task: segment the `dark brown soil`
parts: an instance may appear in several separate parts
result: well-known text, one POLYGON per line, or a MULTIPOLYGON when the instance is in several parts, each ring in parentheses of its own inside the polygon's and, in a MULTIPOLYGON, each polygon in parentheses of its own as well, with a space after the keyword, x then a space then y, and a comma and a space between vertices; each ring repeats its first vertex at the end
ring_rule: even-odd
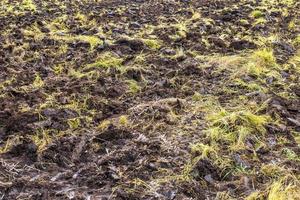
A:
POLYGON ((0 199, 178 199, 243 199, 258 190, 261 199, 268 199, 270 185, 285 175, 270 176, 262 172, 264 166, 275 165, 287 171, 294 179, 284 179, 286 184, 300 186, 300 148, 299 144, 300 122, 300 55, 299 20, 300 4, 296 0, 291 3, 236 0, 150 0, 38 1, 2 1, 0 7, 0 199), (273 121, 264 125, 266 132, 258 141, 255 135, 248 138, 243 149, 231 151, 229 143, 219 141, 217 157, 201 157, 202 153, 193 150, 191 145, 198 143, 209 145, 215 144, 205 135, 210 126, 207 115, 219 106, 227 110, 257 106, 257 115, 268 115, 273 121), (271 48, 279 68, 259 78, 245 73, 239 77, 247 85, 237 85, 232 78, 233 71, 227 68, 221 58, 246 57, 256 50, 271 48), (261 10, 263 22, 252 16, 254 10, 261 10), (263 89, 252 89, 246 86, 254 83, 263 89), (202 103, 197 102, 195 93, 204 98, 202 103), (103 55, 107 56, 109 61, 99 62, 103 55))

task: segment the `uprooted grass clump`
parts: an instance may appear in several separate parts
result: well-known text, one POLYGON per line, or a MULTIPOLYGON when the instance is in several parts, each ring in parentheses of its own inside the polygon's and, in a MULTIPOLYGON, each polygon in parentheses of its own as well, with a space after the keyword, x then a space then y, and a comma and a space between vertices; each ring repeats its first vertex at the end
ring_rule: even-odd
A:
POLYGON ((289 174, 284 176, 283 176, 277 180, 275 180, 267 187, 265 191, 261 192, 253 192, 245 199, 248 200, 264 199, 273 200, 282 200, 291 199, 295 200, 300 198, 299 193, 300 195, 300 188, 299 190, 300 183, 298 179, 294 176, 289 174))
POLYGON ((138 81, 132 80, 128 80, 126 81, 128 85, 128 92, 132 93, 133 94, 137 93, 141 91, 141 88, 137 82, 138 81))
POLYGON ((258 10, 255 10, 251 12, 251 16, 254 18, 259 18, 264 16, 264 13, 262 11, 258 10))
POLYGON ((207 136, 213 141, 222 142, 229 144, 231 149, 245 148, 245 143, 249 138, 256 140, 261 137, 266 133, 265 125, 271 121, 269 116, 265 115, 259 115, 247 110, 237 111, 230 111, 222 109, 222 110, 216 113, 208 115, 207 119, 210 125, 207 131, 207 136))
POLYGON ((50 131, 46 130, 40 129, 42 130, 38 130, 35 134, 32 135, 31 139, 37 147, 38 152, 41 152, 46 149, 47 145, 50 144, 53 139, 49 133, 49 132, 50 131))
POLYGON ((238 72, 244 73, 258 77, 264 76, 268 73, 273 70, 276 70, 278 67, 277 63, 272 50, 268 49, 260 49, 262 50, 257 50, 252 53, 247 60, 242 66, 237 73, 240 73, 238 72))
POLYGON ((101 68, 108 69, 112 67, 119 68, 122 66, 123 59, 113 54, 109 53, 105 53, 101 55, 96 59, 96 62, 89 64, 85 67, 90 68, 101 68))
POLYGON ((147 46, 151 49, 156 50, 160 48, 161 46, 161 41, 160 41, 156 39, 143 39, 143 41, 146 45, 147 46))
MULTIPOLYGON (((211 61, 207 64, 217 64, 221 66, 215 72, 229 71, 230 73, 231 81, 236 78, 242 78, 240 77, 250 76, 254 77, 258 79, 266 77, 270 74, 274 74, 280 70, 279 66, 277 63, 272 49, 268 48, 263 48, 254 51, 250 53, 228 56, 224 56, 218 55, 205 58, 211 61)), ((202 60, 204 56, 197 56, 196 59, 202 60)))
POLYGON ((269 49, 261 49, 263 50, 258 50, 253 53, 253 61, 260 67, 273 68, 277 66, 275 57, 274 56, 273 51, 269 49))

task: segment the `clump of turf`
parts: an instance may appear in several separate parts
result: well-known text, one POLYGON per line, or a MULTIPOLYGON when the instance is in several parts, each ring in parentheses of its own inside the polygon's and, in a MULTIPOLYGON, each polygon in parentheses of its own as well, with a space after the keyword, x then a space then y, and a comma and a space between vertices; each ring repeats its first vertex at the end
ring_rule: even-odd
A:
POLYGON ((253 10, 255 11, 252 11, 250 15, 252 16, 250 17, 256 18, 260 18, 264 16, 264 13, 262 11, 258 10, 253 10))
POLYGON ((160 48, 161 46, 161 41, 160 41, 156 39, 143 39, 143 41, 145 44, 147 46, 151 49, 155 50, 160 48))
POLYGON ((111 53, 105 53, 99 56, 96 62, 92 63, 88 65, 87 64, 87 68, 103 68, 107 69, 113 67, 114 67, 118 68, 122 66, 123 59, 122 59, 111 53))
POLYGON ((207 130, 208 137, 213 141, 230 144, 230 148, 236 149, 243 148, 245 141, 249 138, 255 138, 265 134, 266 132, 265 125, 270 121, 270 117, 263 115, 258 115, 252 112, 247 110, 235 111, 230 111, 222 109, 222 110, 216 113, 211 114, 206 117, 211 127, 207 130))
POLYGON ((129 88, 129 92, 133 94, 138 93, 141 89, 141 88, 135 80, 127 80, 128 88, 129 88))

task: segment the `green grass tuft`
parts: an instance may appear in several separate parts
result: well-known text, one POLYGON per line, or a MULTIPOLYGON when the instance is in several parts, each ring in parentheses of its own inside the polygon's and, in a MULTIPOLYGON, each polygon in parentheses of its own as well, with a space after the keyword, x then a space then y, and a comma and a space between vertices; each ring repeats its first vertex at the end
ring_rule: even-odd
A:
POLYGON ((161 46, 161 41, 154 39, 143 39, 143 41, 146 45, 147 46, 151 49, 156 50, 160 48, 161 46))
POLYGON ((274 56, 273 51, 269 49, 261 49, 263 50, 258 50, 254 52, 252 57, 255 63, 260 67, 270 68, 277 67, 276 60, 274 56))
POLYGON ((255 11, 252 11, 250 15, 252 16, 250 17, 256 18, 260 18, 264 16, 264 13, 262 11, 258 10, 253 10, 255 11))
POLYGON ((141 90, 141 88, 135 80, 128 80, 125 82, 127 82, 129 90, 129 92, 134 94, 140 92, 141 90))
POLYGON ((265 115, 258 115, 246 110, 239 111, 235 111, 231 112, 223 109, 216 113, 211 114, 206 117, 211 127, 207 130, 207 134, 212 141, 223 142, 229 143, 231 148, 235 149, 236 148, 243 148, 246 140, 250 137, 258 137, 266 133, 265 125, 270 122, 270 118, 265 115))
POLYGON ((123 59, 122 59, 111 53, 104 53, 106 54, 102 54, 94 63, 87 65, 87 68, 103 68, 107 69, 113 67, 114 67, 118 68, 122 66, 123 59))

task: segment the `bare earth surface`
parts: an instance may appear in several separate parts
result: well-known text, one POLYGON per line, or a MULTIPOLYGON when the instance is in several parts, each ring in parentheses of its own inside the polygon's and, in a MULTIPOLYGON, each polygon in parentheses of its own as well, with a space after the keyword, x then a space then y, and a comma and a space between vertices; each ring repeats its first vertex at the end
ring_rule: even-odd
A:
POLYGON ((0 5, 0 199, 81 199, 92 200, 97 199, 138 200, 243 199, 296 200, 300 198, 300 3, 296 0, 86 0, 1 0, 0 5))

